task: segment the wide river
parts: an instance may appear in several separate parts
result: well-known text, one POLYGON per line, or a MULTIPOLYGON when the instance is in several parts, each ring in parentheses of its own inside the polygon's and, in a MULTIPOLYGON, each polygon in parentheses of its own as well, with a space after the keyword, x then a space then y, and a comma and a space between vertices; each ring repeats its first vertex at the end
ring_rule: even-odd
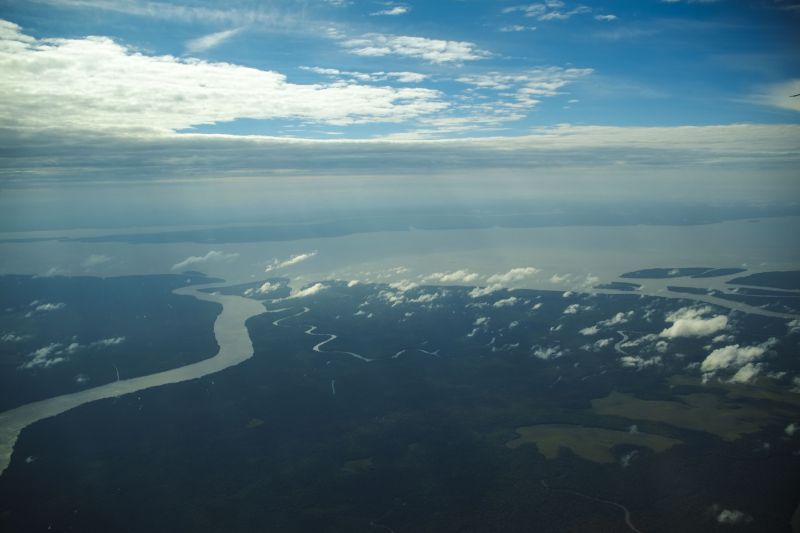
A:
POLYGON ((114 382, 104 385, 31 403, 0 413, 0 474, 6 469, 10 462, 16 440, 24 428, 40 420, 55 416, 89 402, 128 394, 145 389, 196 379, 238 364, 253 356, 253 347, 245 325, 246 320, 265 311, 260 302, 242 297, 206 293, 199 290, 217 285, 197 285, 175 289, 176 294, 193 296, 198 299, 220 303, 224 307, 214 324, 214 332, 219 348, 218 353, 211 358, 170 370, 148 375, 114 382))
MULTIPOLYGON (((590 290, 595 283, 615 281, 623 272, 652 267, 745 267, 749 272, 800 269, 800 251, 795 240, 800 228, 800 216, 690 226, 551 227, 545 228, 416 231, 368 233, 334 238, 276 242, 197 244, 191 243, 140 244, 49 241, 0 243, 0 273, 110 276, 136 274, 161 274, 171 271, 172 266, 194 256, 191 268, 229 280, 260 280, 273 275, 290 277, 293 287, 324 279, 357 279, 363 282, 390 282, 406 279, 422 283, 430 273, 464 270, 481 274, 483 281, 492 274, 523 266, 537 267, 537 275, 514 283, 513 287, 558 290, 590 290), (305 252, 311 258, 286 269, 265 274, 265 265, 305 252)), ((116 382, 24 405, 0 414, 0 473, 8 466, 17 437, 26 426, 95 400, 110 398, 150 388, 199 378, 243 362, 254 354, 245 323, 248 318, 266 311, 261 303, 246 298, 199 292, 208 285, 179 288, 174 292, 222 304, 223 310, 213 326, 220 352, 212 358, 172 370, 116 382)), ((722 289, 727 278, 706 279, 634 280, 644 286, 636 294, 680 298, 722 305, 734 310, 790 319, 795 316, 772 312, 707 296, 670 293, 666 289, 667 284, 722 289)), ((20 234, 0 234, 0 237, 26 237, 20 234)), ((62 232, 63 236, 79 232, 62 232)))

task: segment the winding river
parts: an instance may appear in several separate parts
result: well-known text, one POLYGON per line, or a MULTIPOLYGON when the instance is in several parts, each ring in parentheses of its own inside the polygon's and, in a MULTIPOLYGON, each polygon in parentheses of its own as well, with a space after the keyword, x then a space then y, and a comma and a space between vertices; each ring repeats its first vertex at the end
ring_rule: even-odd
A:
POLYGON ((238 296, 204 293, 200 289, 220 287, 220 283, 182 287, 174 290, 175 294, 192 296, 198 299, 219 303, 224 307, 214 323, 214 332, 219 348, 217 354, 210 358, 177 368, 157 373, 113 382, 104 385, 31 403, 0 413, 0 475, 8 467, 18 435, 26 427, 38 421, 55 416, 92 401, 116 397, 154 387, 196 379, 215 373, 240 363, 253 356, 253 347, 245 323, 249 318, 266 312, 263 305, 258 301, 238 296))
MULTIPOLYGON (((175 294, 192 296, 198 299, 219 303, 224 307, 214 323, 214 333, 220 349, 214 357, 181 367, 157 373, 113 382, 100 386, 31 403, 0 413, 0 476, 9 465, 15 444, 20 433, 24 428, 36 422, 62 413, 93 401, 120 396, 150 388, 201 378, 238 364, 253 356, 253 347, 245 323, 249 318, 267 312, 283 311, 287 309, 267 311, 260 301, 246 298, 241 296, 202 292, 202 289, 224 287, 227 282, 183 287, 173 290, 175 294)), ((773 317, 794 319, 797 315, 767 311, 761 308, 702 295, 673 293, 648 287, 643 291, 636 291, 649 296, 675 298, 719 305, 737 311, 773 317)), ((323 346, 337 338, 335 334, 315 332, 316 326, 308 326, 304 333, 311 336, 329 337, 313 346, 314 351, 322 353, 342 353, 369 363, 371 359, 356 353, 336 350, 322 350, 323 346)), ((286 327, 280 322, 309 312, 305 306, 300 312, 275 320, 272 325, 286 327)), ((619 353, 624 353, 621 346, 628 338, 623 332, 617 332, 624 338, 614 346, 619 353)), ((595 290, 591 292, 622 295, 623 291, 605 290, 595 290)), ((433 356, 438 353, 420 350, 433 356)), ((665 285, 665 280, 658 281, 665 285)), ((403 351, 393 356, 398 357, 403 351)))

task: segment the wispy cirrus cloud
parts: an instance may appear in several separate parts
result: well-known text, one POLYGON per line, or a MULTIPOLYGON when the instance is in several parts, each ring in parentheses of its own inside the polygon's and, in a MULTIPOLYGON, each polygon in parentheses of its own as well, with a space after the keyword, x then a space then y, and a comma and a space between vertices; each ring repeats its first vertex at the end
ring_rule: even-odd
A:
POLYGON ((368 33, 356 38, 348 38, 341 41, 341 45, 344 50, 355 55, 373 57, 379 57, 393 55, 423 59, 432 63, 458 63, 483 59, 490 56, 489 52, 478 48, 476 44, 464 41, 453 41, 414 36, 396 35, 376 33, 368 33))
POLYGON ((402 4, 393 4, 389 3, 386 9, 379 10, 370 14, 372 16, 397 16, 409 13, 411 10, 410 6, 402 4))
POLYGON ((560 0, 549 0, 539 3, 524 4, 506 7, 501 11, 505 14, 520 12, 526 17, 532 17, 539 21, 566 20, 576 15, 590 13, 593 9, 584 5, 577 5, 573 7, 569 7, 566 3, 560 0))
POLYGON ((233 29, 227 30, 212 33, 187 41, 185 46, 188 53, 193 53, 204 52, 220 45, 232 38, 241 32, 243 28, 237 28, 233 29))
POLYGON ((793 96, 800 94, 800 79, 791 79, 769 85, 759 87, 745 100, 761 105, 791 110, 800 112, 800 96, 793 96))
POLYGON ((33 0, 37 3, 63 8, 86 10, 97 10, 134 16, 187 23, 199 23, 227 25, 251 25, 286 27, 298 22, 301 3, 289 0, 283 3, 284 7, 275 2, 265 3, 255 6, 251 3, 246 7, 234 4, 221 7, 215 5, 185 4, 169 2, 125 0, 33 0))

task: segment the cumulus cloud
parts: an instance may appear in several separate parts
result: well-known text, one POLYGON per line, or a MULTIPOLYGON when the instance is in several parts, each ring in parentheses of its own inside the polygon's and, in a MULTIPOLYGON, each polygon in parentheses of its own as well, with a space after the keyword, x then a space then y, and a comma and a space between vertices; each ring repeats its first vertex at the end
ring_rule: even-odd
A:
POLYGON ((413 289, 418 287, 418 284, 409 280, 399 280, 401 281, 394 282, 389 284, 389 287, 400 292, 405 292, 413 289))
POLYGON ((121 336, 119 337, 107 338, 92 342, 89 346, 93 348, 102 348, 120 345, 126 341, 126 337, 121 336))
POLYGON ((623 455, 620 459, 620 463, 623 468, 629 467, 634 458, 639 454, 638 450, 633 450, 623 455))
POLYGON ((770 348, 774 346, 777 341, 773 338, 759 345, 753 346, 742 346, 738 344, 730 345, 713 350, 703 361, 700 367, 706 380, 719 371, 739 369, 732 379, 736 379, 736 383, 745 383, 755 378, 761 370, 761 365, 754 364, 765 355, 770 348))
POLYGON ((60 310, 66 307, 66 304, 62 302, 54 303, 40 302, 35 300, 29 305, 34 309, 25 316, 30 317, 34 313, 46 313, 54 311, 60 310))
POLYGON ((625 313, 619 312, 609 319, 598 322, 598 326, 609 327, 626 323, 633 315, 633 311, 629 311, 625 313))
POLYGON ((346 39, 341 42, 342 47, 350 53, 362 56, 378 57, 392 55, 419 58, 434 63, 460 62, 477 60, 489 57, 489 53, 480 49, 473 43, 461 41, 452 41, 433 39, 421 37, 384 34, 377 33, 369 33, 357 38, 346 39))
POLYGON ((793 436, 800 430, 800 426, 794 423, 789 423, 786 427, 784 431, 789 437, 793 436))
POLYGON ((282 286, 278 283, 265 282, 257 288, 249 288, 244 291, 244 296, 251 296, 255 294, 259 295, 263 295, 268 294, 275 291, 282 286))
POLYGON ((607 338, 605 339, 601 339, 595 342, 593 346, 594 346, 595 350, 599 350, 607 347, 610 346, 613 340, 612 338, 607 338))
POLYGON ((540 359, 546 360, 559 357, 563 355, 563 351, 557 347, 545 347, 535 346, 531 348, 534 356, 540 359))
POLYGON ((730 525, 737 525, 752 523, 753 517, 743 511, 732 509, 721 509, 716 516, 716 520, 719 524, 730 525))
POLYGON ((748 363, 743 366, 728 380, 730 383, 743 384, 752 383, 761 372, 763 368, 763 365, 758 363, 748 363))
POLYGON ((662 365, 662 360, 660 356, 656 356, 651 358, 645 358, 638 356, 633 356, 629 355, 618 358, 623 367, 635 368, 641 370, 650 367, 662 365))
POLYGON ((110 262, 112 258, 106 255, 100 254, 90 254, 82 263, 83 268, 90 268, 110 262))
POLYGON ((303 262, 316 256, 318 252, 316 250, 311 252, 303 253, 290 256, 288 259, 281 261, 277 259, 273 259, 265 268, 265 272, 270 272, 274 270, 285 268, 303 262))
POLYGON ((472 283, 478 280, 479 275, 465 270, 459 270, 452 272, 442 272, 430 274, 423 279, 427 282, 446 283, 461 283, 465 284, 472 283))
POLYGON ((16 333, 4 333, 0 339, 2 342, 6 342, 15 343, 20 342, 26 339, 28 337, 15 334, 16 333))
POLYGON ((709 307, 703 307, 701 308, 683 308, 667 315, 666 321, 672 323, 672 326, 663 330, 659 335, 662 337, 672 338, 683 337, 702 337, 711 335, 725 329, 728 324, 728 317, 723 315, 719 315, 708 318, 704 317, 714 311, 709 307))
POLYGON ((591 336, 595 335, 599 332, 599 328, 597 325, 595 325, 588 327, 579 330, 580 334, 581 334, 585 336, 591 336))
MULTIPOLYGON (((397 122, 446 108, 438 92, 430 89, 381 87, 347 83, 305 85, 290 83, 282 73, 226 63, 209 62, 196 59, 148 55, 104 37, 89 37, 73 39, 37 39, 24 34, 17 24, 1 21, 0 34, 0 121, 7 126, 31 130, 62 128, 81 131, 148 131, 162 133, 241 118, 262 119, 295 119, 338 125, 379 121, 397 122)), ((438 49, 423 39, 417 51, 442 61, 449 57, 468 57, 469 43, 455 43, 438 49)), ((409 52, 414 38, 397 38, 396 50, 409 52), (413 39, 404 48, 402 39, 413 39)))
POLYGON ((477 298, 481 297, 486 296, 503 288, 501 285, 490 285, 492 286, 480 287, 475 287, 468 293, 471 298, 477 298))
POLYGON ((304 288, 294 291, 291 295, 291 297, 296 298, 301 298, 315 295, 329 288, 327 286, 319 282, 304 288))
POLYGON ((513 296, 507 298, 499 300, 493 303, 493 307, 498 308, 512 306, 518 303, 519 299, 513 296))
POLYGON ((59 343, 52 343, 37 350, 28 355, 29 359, 19 367, 25 369, 41 368, 45 369, 57 364, 67 361, 69 357, 87 349, 92 349, 94 350, 117 346, 125 342, 126 338, 124 336, 96 340, 87 345, 83 345, 77 342, 72 342, 65 346, 59 343))
POLYGON ((232 262, 239 257, 239 253, 225 253, 221 251, 215 251, 213 250, 202 256, 191 256, 175 264, 171 268, 172 271, 180 271, 195 267, 209 263, 232 262))
POLYGON ((68 359, 61 355, 63 352, 61 344, 56 343, 52 343, 48 345, 40 348, 28 355, 29 359, 19 367, 25 369, 29 369, 40 368, 45 369, 60 363, 64 362, 68 359))
POLYGON ((504 273, 493 274, 487 278, 487 283, 494 285, 505 285, 522 281, 535 275, 540 271, 537 268, 529 266, 527 267, 520 267, 514 268, 504 273))

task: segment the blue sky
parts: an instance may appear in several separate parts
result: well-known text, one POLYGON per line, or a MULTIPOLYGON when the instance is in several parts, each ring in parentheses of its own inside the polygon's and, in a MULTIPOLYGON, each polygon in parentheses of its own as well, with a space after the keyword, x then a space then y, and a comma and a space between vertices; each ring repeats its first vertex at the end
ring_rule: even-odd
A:
POLYGON ((677 176, 690 168, 696 175, 738 183, 756 171, 793 191, 800 146, 800 98, 789 98, 800 91, 800 3, 796 0, 637 0, 609 2, 460 0, 416 1, 319 0, 138 2, 130 0, 36 0, 28 2, 0 1, 0 38, 0 135, 5 146, 0 169, 0 186, 19 186, 37 180, 243 177, 339 174, 404 175, 424 169, 435 175, 477 170, 520 179, 534 168, 541 174, 594 171, 603 176, 634 169, 663 173, 670 164, 677 176))

